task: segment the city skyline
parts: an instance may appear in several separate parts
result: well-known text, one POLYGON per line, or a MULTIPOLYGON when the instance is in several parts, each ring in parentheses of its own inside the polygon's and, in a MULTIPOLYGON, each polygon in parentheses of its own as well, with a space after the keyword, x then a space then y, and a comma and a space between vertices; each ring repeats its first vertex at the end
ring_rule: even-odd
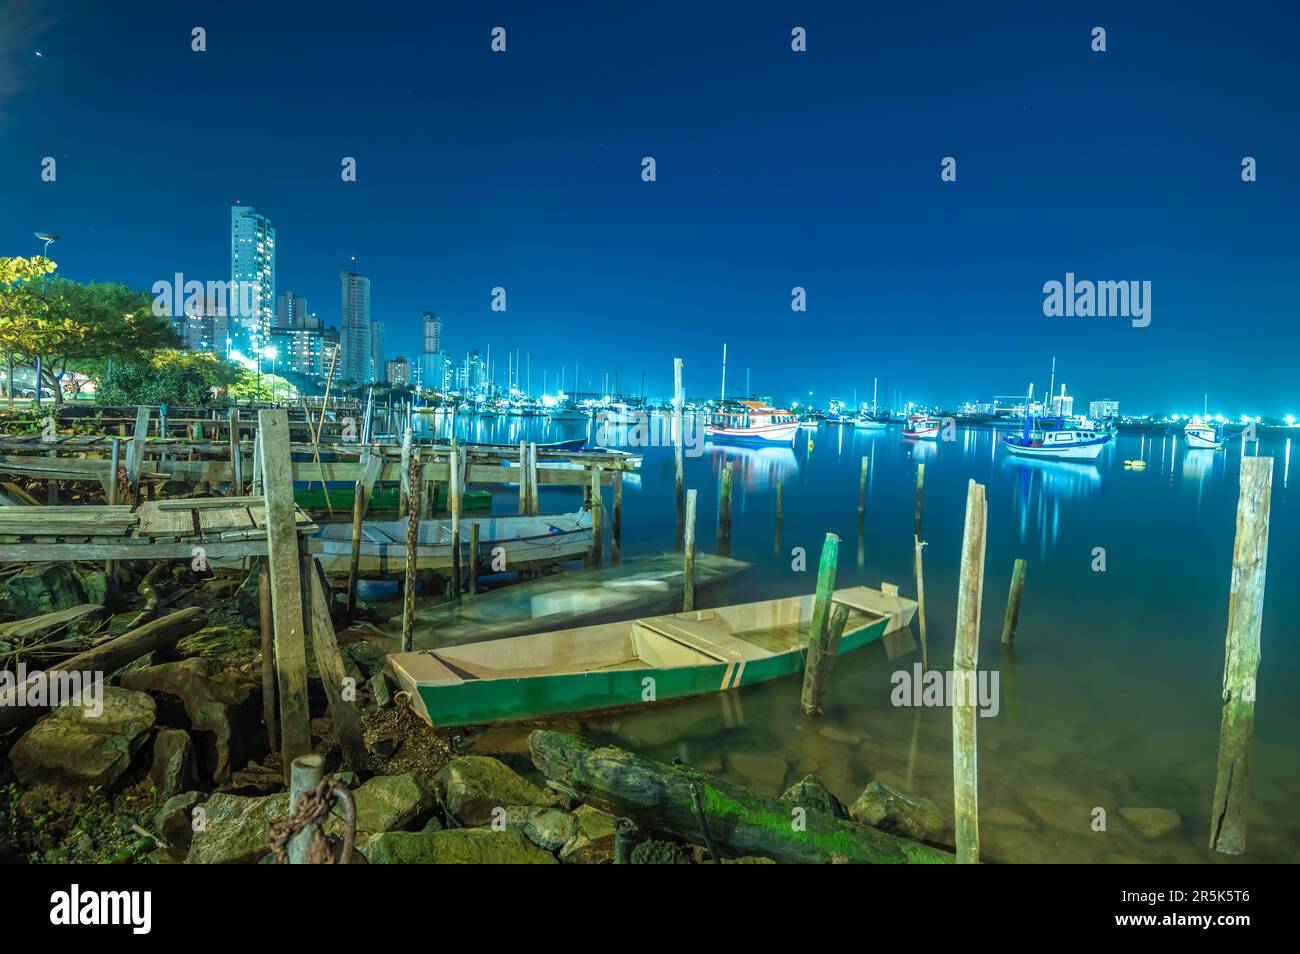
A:
POLYGON ((111 13, 73 2, 65 20, 14 23, 0 121, 7 216, 0 229, 7 254, 35 254, 34 229, 59 232, 52 256, 67 277, 149 286, 175 273, 223 279, 224 210, 238 201, 275 223, 277 285, 301 292, 329 325, 332 275, 352 266, 372 280, 372 317, 386 325, 386 352, 420 362, 423 312, 441 316, 452 364, 469 350, 530 353, 535 371, 580 365, 596 381, 618 374, 626 391, 668 392, 674 355, 685 358, 688 392, 716 391, 724 341, 734 368, 751 370, 753 392, 793 398, 867 397, 874 376, 885 394, 947 407, 1045 384, 1052 355, 1079 401, 1109 398, 1148 413, 1200 411, 1203 393, 1227 416, 1294 413, 1294 310, 1297 124, 1287 121, 1287 46, 1276 38, 1295 27, 1292 7, 1261 4, 1250 18, 1112 9, 1077 15, 1027 6, 994 29, 976 11, 945 7, 934 17, 897 8, 812 14, 761 4, 743 21, 674 4, 632 29, 619 11, 414 11, 404 33, 342 29, 325 7, 311 24, 279 10, 260 15, 257 43, 236 43, 243 7, 204 12, 207 51, 190 50, 191 14, 151 4, 111 13), (1044 285, 1069 275, 1099 282, 1150 282, 1150 322, 1044 315, 1044 285), (292 146, 282 146, 282 111, 225 109, 230 82, 246 94, 254 63, 296 116, 292 146), (164 85, 125 69, 112 86, 89 81, 106 48, 156 60, 176 79, 164 85), (183 122, 198 123, 205 142, 258 143, 258 149, 190 150, 183 122), (491 53, 488 32, 500 21, 510 33, 507 52, 491 53), (1107 51, 1089 49, 1094 20, 1107 28, 1107 51), (791 51, 790 29, 807 28, 807 52, 791 51), (43 158, 57 159, 57 180, 41 180, 43 158), (492 311, 493 288, 508 295, 507 311, 492 311), (791 311, 793 290, 804 289, 807 311, 791 311), (656 181, 643 181, 643 158, 655 158, 656 181), (357 64, 340 78, 333 68, 347 54, 357 64), (1258 162, 1255 181, 1243 180, 1244 158, 1258 162), (355 182, 340 176, 345 159, 355 160, 355 182), (945 158, 954 158, 955 182, 942 179, 945 158))

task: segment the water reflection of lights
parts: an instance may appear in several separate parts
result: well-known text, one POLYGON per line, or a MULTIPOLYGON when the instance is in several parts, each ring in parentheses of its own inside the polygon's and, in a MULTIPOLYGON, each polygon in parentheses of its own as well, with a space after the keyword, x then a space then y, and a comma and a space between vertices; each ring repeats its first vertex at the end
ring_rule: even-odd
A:
POLYGON ((777 480, 788 480, 798 473, 798 462, 793 450, 788 447, 766 447, 756 448, 708 443, 706 447, 712 461, 714 472, 720 474, 727 462, 732 462, 734 477, 746 491, 755 491, 774 489, 777 480))
POLYGON ((1038 460, 1007 456, 1002 461, 1002 471, 1011 481, 1014 491, 1014 507, 1020 518, 1019 532, 1021 540, 1028 539, 1034 527, 1039 531, 1040 556, 1045 557, 1048 546, 1055 544, 1059 533, 1061 501, 1088 496, 1100 488, 1101 476, 1095 465, 1061 461, 1038 460))

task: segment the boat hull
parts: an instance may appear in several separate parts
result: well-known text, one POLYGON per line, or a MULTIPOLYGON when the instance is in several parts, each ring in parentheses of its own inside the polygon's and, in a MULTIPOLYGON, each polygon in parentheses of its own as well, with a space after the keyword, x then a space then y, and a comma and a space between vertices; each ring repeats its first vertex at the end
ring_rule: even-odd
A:
POLYGON ((1051 446, 1026 446, 1012 442, 1004 436, 1003 445, 1009 453, 1020 457, 1036 459, 1092 460, 1097 458, 1111 439, 1110 434, 1095 441, 1071 445, 1051 446))
POLYGON ((762 425, 746 428, 733 428, 705 425, 705 438, 710 441, 740 444, 765 445, 792 445, 801 424, 797 420, 785 423, 762 425))

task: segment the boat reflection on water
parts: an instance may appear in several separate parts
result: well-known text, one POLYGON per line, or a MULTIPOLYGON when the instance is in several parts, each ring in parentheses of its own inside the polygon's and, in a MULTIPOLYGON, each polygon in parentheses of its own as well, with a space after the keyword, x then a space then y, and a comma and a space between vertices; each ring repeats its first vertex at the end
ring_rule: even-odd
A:
POLYGON ((729 461, 733 464, 733 477, 744 490, 751 491, 774 490, 777 480, 788 481, 798 474, 799 466, 794 451, 789 447, 746 447, 708 442, 705 446, 710 457, 715 473, 720 473, 729 461))
POLYGON ((1047 550, 1055 545, 1060 529, 1062 503, 1074 499, 1081 499, 1096 493, 1101 488, 1101 476, 1096 465, 1046 459, 1030 459, 1007 456, 1002 461, 1003 474, 1010 478, 1013 488, 1014 509, 1019 519, 1018 533, 1022 541, 1037 537, 1040 548, 1040 557, 1045 557, 1047 550))
POLYGON ((1184 451, 1182 459, 1182 475, 1185 480, 1200 482, 1213 473, 1215 462, 1224 459, 1222 454, 1213 449, 1197 448, 1189 448, 1184 451))

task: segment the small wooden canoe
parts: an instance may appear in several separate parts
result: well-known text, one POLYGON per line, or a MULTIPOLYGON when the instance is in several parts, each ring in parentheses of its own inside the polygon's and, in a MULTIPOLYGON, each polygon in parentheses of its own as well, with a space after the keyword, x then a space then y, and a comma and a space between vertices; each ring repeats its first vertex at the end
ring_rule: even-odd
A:
MULTIPOLYGON (((493 572, 494 549, 504 549, 505 569, 510 571, 558 560, 577 559, 587 552, 592 542, 592 518, 589 510, 575 513, 537 516, 463 516, 460 521, 460 545, 462 573, 468 573, 469 545, 473 524, 480 524, 479 552, 480 572, 485 575, 493 572)), ((362 524, 359 572, 370 575, 391 575, 405 572, 407 543, 407 520, 367 521, 362 524)), ((420 522, 417 539, 417 567, 421 569, 446 569, 452 566, 451 519, 427 519, 420 522)), ((349 571, 351 555, 351 523, 323 524, 315 538, 319 546, 318 557, 326 573, 344 574, 349 571)))
MULTIPOLYGON (((646 704, 733 689, 797 673, 803 669, 814 596, 808 595, 709 609, 389 655, 389 667, 403 690, 410 692, 414 709, 432 726, 501 722, 646 704)), ((850 609, 838 652, 849 653, 911 623, 917 603, 862 586, 837 590, 833 601, 850 609)))

